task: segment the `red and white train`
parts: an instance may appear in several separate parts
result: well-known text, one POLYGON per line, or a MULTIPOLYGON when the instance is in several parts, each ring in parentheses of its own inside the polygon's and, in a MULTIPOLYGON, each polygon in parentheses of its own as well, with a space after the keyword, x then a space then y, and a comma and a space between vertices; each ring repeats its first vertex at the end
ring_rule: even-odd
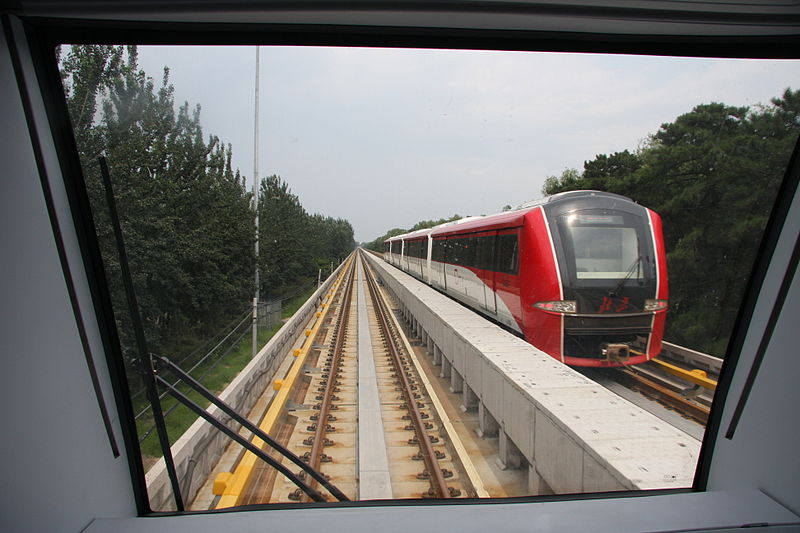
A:
POLYGON ((517 332, 533 345, 566 364, 577 366, 609 367, 642 363, 660 354, 667 310, 668 288, 664 245, 660 215, 622 196, 598 191, 572 191, 551 196, 496 215, 467 218, 435 227, 393 237, 385 241, 385 260, 517 332), (642 347, 637 351, 631 348, 634 343, 642 347))

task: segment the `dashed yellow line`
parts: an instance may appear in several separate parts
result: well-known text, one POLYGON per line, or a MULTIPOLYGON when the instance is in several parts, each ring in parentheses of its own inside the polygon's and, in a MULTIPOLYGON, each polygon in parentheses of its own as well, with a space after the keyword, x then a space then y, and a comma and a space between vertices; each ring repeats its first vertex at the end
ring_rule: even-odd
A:
MULTIPOLYGON (((306 339, 301 347, 293 352, 295 359, 284 378, 275 380, 273 388, 278 391, 258 428, 267 434, 270 434, 281 416, 296 379, 300 376, 304 365, 313 345, 313 341, 323 322, 329 310, 333 296, 341 283, 349 265, 345 265, 336 279, 331 286, 321 306, 321 310, 316 312, 316 320, 311 328, 305 330, 306 339)), ((224 472, 217 475, 213 485, 213 493, 220 496, 215 508, 219 509, 240 505, 246 487, 255 469, 258 459, 256 455, 247 450, 239 462, 233 473, 224 472)), ((251 442, 260 449, 264 443, 260 438, 255 437, 251 442)))

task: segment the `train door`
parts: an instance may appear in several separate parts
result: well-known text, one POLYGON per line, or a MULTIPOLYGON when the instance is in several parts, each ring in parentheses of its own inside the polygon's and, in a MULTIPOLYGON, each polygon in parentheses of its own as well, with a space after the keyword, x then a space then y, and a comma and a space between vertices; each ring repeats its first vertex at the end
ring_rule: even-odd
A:
POLYGON ((448 243, 445 237, 438 240, 435 250, 436 254, 433 260, 438 262, 438 283, 441 288, 446 291, 447 290, 446 269, 446 263, 448 259, 448 252, 447 254, 448 243))
POLYGON ((477 267, 481 273, 481 278, 483 282, 484 300, 484 306, 487 311, 492 314, 496 313, 497 309, 495 287, 494 251, 497 231, 491 231, 479 235, 477 239, 477 267))
POLYGON ((522 319, 521 313, 519 269, 519 229, 498 231, 495 241, 494 254, 495 288, 497 311, 497 319, 501 322, 518 329, 522 319))
POLYGON ((477 266, 477 238, 474 234, 460 237, 461 244, 461 261, 462 267, 461 273, 464 285, 464 294, 467 301, 472 307, 483 308, 485 304, 484 285, 480 271, 477 266))
POLYGON ((444 267, 445 281, 445 288, 448 293, 460 298, 463 293, 463 285, 461 278, 458 274, 459 268, 460 243, 458 239, 454 237, 448 237, 446 242, 447 248, 447 260, 444 267))
POLYGON ((432 253, 432 239, 429 234, 425 239, 424 254, 423 260, 425 265, 424 270, 424 280, 429 284, 433 283, 432 282, 433 273, 431 269, 432 265, 431 261, 432 253))

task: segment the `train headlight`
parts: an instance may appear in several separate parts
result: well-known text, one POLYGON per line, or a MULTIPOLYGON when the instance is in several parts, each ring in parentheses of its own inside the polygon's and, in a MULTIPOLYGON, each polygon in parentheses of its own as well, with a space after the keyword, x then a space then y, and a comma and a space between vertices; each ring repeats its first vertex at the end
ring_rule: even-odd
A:
POLYGON ((534 307, 541 310, 556 313, 577 313, 577 308, 576 301, 563 301, 548 301, 538 302, 534 304, 534 307))
POLYGON ((668 301, 661 299, 646 299, 644 305, 644 311, 650 312, 663 310, 667 309, 668 305, 668 301))

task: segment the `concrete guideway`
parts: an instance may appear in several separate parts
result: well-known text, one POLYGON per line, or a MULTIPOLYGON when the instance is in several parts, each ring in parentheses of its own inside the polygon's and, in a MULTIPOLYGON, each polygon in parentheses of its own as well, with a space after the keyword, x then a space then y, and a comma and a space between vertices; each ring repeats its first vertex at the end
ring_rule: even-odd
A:
POLYGON ((358 483, 360 500, 383 499, 393 498, 383 421, 381 417, 381 409, 373 350, 367 310, 366 289, 362 262, 358 266, 357 298, 358 312, 358 483))
POLYGON ((372 255, 364 254, 388 288, 392 291, 441 370, 443 376, 450 377, 452 390, 462 392, 463 409, 478 409, 482 432, 487 435, 499 434, 501 461, 509 467, 527 467, 529 471, 529 488, 533 494, 552 492, 559 493, 691 487, 700 448, 700 442, 590 380, 427 286, 372 255))

